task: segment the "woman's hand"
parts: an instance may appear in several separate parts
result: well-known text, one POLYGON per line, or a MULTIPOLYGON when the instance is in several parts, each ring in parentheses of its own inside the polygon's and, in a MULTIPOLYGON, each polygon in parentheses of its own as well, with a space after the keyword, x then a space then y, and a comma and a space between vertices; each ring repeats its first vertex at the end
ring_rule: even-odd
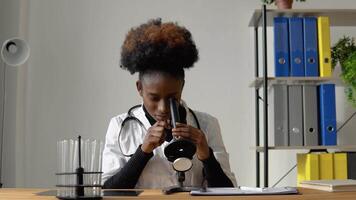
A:
POLYGON ((165 140, 165 128, 169 128, 169 123, 166 121, 159 121, 149 128, 146 135, 145 136, 143 143, 141 147, 141 150, 146 153, 150 153, 156 148, 162 144, 165 140))
POLYGON ((197 152, 196 153, 199 160, 205 160, 210 157, 209 156, 209 148, 205 135, 201 130, 186 124, 178 123, 176 123, 176 128, 172 128, 172 135, 182 137, 191 141, 196 144, 197 148, 197 152))

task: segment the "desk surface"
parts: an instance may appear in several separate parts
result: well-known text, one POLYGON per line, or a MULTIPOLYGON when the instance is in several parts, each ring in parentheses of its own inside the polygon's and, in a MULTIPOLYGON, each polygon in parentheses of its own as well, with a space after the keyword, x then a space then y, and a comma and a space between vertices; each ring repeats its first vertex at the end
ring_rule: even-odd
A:
MULTIPOLYGON (((208 199, 212 200, 237 199, 263 200, 270 200, 274 199, 281 200, 289 199, 296 200, 336 200, 356 200, 356 192, 333 192, 333 193, 309 189, 299 188, 300 194, 296 195, 280 195, 258 196, 211 196, 207 197, 201 196, 191 196, 187 193, 180 193, 169 195, 163 195, 161 190, 145 190, 137 197, 127 197, 129 196, 121 197, 105 197, 102 199, 111 199, 109 200, 118 199, 176 199, 208 199)), ((2 188, 0 191, 0 200, 32 200, 36 199, 45 200, 53 200, 57 199, 53 196, 37 196, 36 193, 41 192, 48 190, 49 189, 32 189, 10 188, 2 188)))

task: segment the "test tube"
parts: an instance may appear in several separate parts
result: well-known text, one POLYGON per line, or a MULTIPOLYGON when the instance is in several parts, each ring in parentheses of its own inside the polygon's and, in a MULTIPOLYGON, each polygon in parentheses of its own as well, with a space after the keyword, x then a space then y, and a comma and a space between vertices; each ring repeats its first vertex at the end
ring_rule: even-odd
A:
MULTIPOLYGON (((90 149, 91 151, 90 144, 90 140, 88 139, 87 138, 84 142, 84 162, 83 164, 84 172, 88 172, 90 168, 90 160, 91 154, 90 149)), ((90 196, 91 194, 92 188, 90 187, 86 187, 85 186, 84 191, 85 196, 90 196)), ((88 175, 90 174, 85 174, 83 175, 84 181, 82 182, 86 185, 90 184, 89 183, 89 179, 88 175)))
MULTIPOLYGON (((97 166, 96 172, 100 172, 102 171, 102 155, 104 147, 104 143, 101 141, 100 140, 98 147, 99 148, 97 152, 97 158, 98 158, 95 165, 97 166)), ((101 183, 101 173, 97 173, 99 174, 95 174, 94 178, 95 176, 94 184, 96 184, 100 185, 101 183)), ((94 189, 95 194, 93 195, 97 196, 101 196, 101 187, 95 187, 95 191, 94 189)))
MULTIPOLYGON (((63 140, 62 143, 62 169, 64 173, 68 172, 68 165, 67 167, 68 159, 68 142, 67 140, 63 140)), ((63 187, 63 196, 69 196, 69 191, 68 187, 63 187)), ((63 179, 63 181, 64 185, 68 185, 68 176, 66 175, 62 175, 63 179)))
MULTIPOLYGON (((58 141, 57 144, 57 173, 61 173, 62 172, 61 161, 62 145, 62 141, 58 141)), ((57 175, 57 185, 61 185, 62 183, 61 178, 63 178, 59 175, 57 175)), ((61 196, 62 194, 62 189, 61 187, 57 187, 57 196, 61 196)))
MULTIPOLYGON (((69 147, 68 166, 68 172, 73 172, 75 171, 73 167, 74 155, 74 140, 70 139, 69 142, 69 147)), ((70 185, 74 185, 75 183, 75 175, 70 174, 69 176, 68 174, 69 183, 70 185)), ((70 187, 69 190, 69 195, 70 197, 74 197, 75 195, 75 189, 74 187, 70 187)))
MULTIPOLYGON (((95 166, 97 154, 97 149, 96 151, 97 145, 97 141, 95 140, 94 139, 91 143, 91 153, 90 166, 90 170, 88 171, 93 172, 95 172, 96 171, 95 166)), ((89 184, 92 185, 94 184, 94 180, 95 174, 89 174, 89 184)), ((95 192, 95 188, 92 188, 91 192, 91 196, 92 196, 96 195, 94 194, 95 192)))

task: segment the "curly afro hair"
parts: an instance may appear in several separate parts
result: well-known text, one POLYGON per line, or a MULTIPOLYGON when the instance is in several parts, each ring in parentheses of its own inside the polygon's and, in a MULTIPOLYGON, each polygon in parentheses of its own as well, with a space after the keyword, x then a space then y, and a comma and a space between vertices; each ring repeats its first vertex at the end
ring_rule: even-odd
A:
POLYGON ((145 73, 155 71, 167 73, 175 77, 184 78, 184 69, 192 67, 194 63, 198 60, 198 51, 190 33, 187 29, 171 22, 166 23, 162 23, 160 19, 154 19, 137 27, 132 28, 128 33, 122 46, 121 57, 121 68, 128 70, 132 74, 139 72, 140 76, 145 73))

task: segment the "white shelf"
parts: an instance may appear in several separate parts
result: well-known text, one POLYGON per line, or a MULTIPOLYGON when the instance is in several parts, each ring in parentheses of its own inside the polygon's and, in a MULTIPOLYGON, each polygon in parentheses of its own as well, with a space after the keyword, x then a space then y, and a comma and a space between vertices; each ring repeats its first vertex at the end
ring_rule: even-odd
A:
MULTIPOLYGON (((330 20, 330 26, 356 26, 356 9, 290 9, 286 10, 276 9, 267 9, 266 15, 267 19, 267 26, 273 26, 273 18, 277 16, 284 16, 288 17, 297 16, 301 17, 306 16, 328 16, 330 20)), ((262 11, 259 9, 254 11, 249 23, 249 27, 256 27, 261 26, 262 22, 262 11)))
MULTIPOLYGON (((267 80, 267 84, 269 88, 272 85, 318 85, 328 83, 332 83, 338 85, 343 85, 342 81, 340 79, 332 77, 268 77, 267 80)), ((255 78, 255 80, 248 86, 251 87, 259 88, 263 86, 263 79, 264 78, 260 77, 259 78, 255 78)))
MULTIPOLYGON (((356 145, 338 145, 334 146, 272 146, 268 147, 268 150, 312 150, 310 149, 317 150, 328 149, 343 150, 352 151, 356 151, 356 145)), ((250 148, 259 152, 264 152, 264 147, 260 146, 258 147, 252 147, 250 148)))

